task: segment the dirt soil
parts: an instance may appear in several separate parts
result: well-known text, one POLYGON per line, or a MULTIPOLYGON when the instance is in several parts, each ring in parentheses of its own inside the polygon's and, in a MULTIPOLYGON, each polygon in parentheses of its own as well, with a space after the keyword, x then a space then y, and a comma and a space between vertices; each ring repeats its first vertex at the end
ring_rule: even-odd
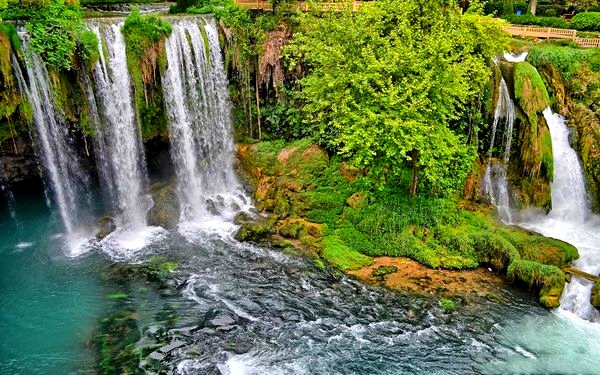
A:
POLYGON ((417 294, 436 295, 446 297, 460 296, 465 297, 472 295, 497 300, 502 298, 503 288, 509 285, 504 277, 486 268, 481 267, 476 269, 459 271, 428 268, 413 260, 406 258, 380 257, 375 259, 372 265, 356 271, 350 271, 349 274, 366 283, 382 285, 392 289, 417 294), (373 276, 373 271, 381 266, 395 266, 399 270, 379 278, 373 276))

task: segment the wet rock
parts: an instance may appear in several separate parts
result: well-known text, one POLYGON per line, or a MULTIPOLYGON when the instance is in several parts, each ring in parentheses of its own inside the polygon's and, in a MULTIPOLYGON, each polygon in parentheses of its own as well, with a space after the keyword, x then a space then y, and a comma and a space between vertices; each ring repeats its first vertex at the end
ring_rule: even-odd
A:
POLYGON ((243 224, 235 235, 235 239, 239 241, 245 241, 258 242, 264 240, 273 233, 273 229, 278 219, 274 218, 255 223, 247 223, 243 224))
POLYGON ((595 307, 599 309, 600 309, 600 281, 596 281, 596 282, 592 290, 591 299, 591 304, 595 307))
POLYGON ((206 206, 205 207, 209 213, 210 212, 213 215, 217 216, 219 215, 219 211, 217 208, 217 206, 213 200, 207 199, 205 202, 206 206))
POLYGON ((150 193, 154 202, 153 206, 148 213, 148 224, 154 226, 160 226, 169 229, 173 229, 178 225, 180 210, 176 190, 176 185, 175 181, 167 181, 169 182, 156 183, 150 187, 150 193))
POLYGON ((157 351, 154 351, 148 355, 148 358, 154 360, 159 361, 159 362, 164 360, 165 356, 165 355, 157 351))
POLYGON ((205 325, 209 327, 219 327, 230 326, 234 324, 235 324, 235 320, 229 316, 223 315, 222 316, 218 316, 211 319, 207 321, 205 325))
POLYGON ((99 230, 96 235, 96 238, 100 240, 104 238, 114 231, 116 230, 116 225, 113 218, 107 215, 99 219, 98 224, 99 230))
POLYGON ((172 351, 185 345, 186 343, 182 341, 178 340, 175 341, 169 344, 158 349, 159 352, 166 354, 171 352, 172 351))
POLYGON ((253 217, 248 213, 244 211, 242 211, 235 215, 234 220, 233 219, 234 224, 239 225, 247 223, 254 221, 253 217))
POLYGON ((215 330, 222 332, 229 332, 235 330, 237 327, 233 325, 227 325, 219 327, 215 330))

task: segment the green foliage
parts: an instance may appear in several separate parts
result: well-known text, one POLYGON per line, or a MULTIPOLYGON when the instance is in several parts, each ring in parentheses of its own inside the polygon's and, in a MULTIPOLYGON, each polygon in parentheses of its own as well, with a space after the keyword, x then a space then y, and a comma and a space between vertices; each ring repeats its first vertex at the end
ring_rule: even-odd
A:
POLYGON ((570 27, 578 30, 591 31, 600 31, 600 12, 584 12, 576 14, 573 18, 570 23, 570 27))
POLYGON ((64 0, 52 0, 46 5, 28 7, 22 10, 27 19, 25 25, 31 36, 30 47, 40 54, 48 64, 48 65, 56 70, 70 70, 73 64, 73 58, 75 54, 80 34, 84 31, 85 26, 81 19, 82 15, 80 8, 77 6, 68 5, 64 0))
POLYGON ((310 73, 301 80, 304 119, 315 139, 336 153, 351 160, 355 166, 367 168, 376 181, 384 181, 399 173, 410 161, 418 166, 424 186, 441 195, 458 190, 462 184, 475 153, 466 143, 466 137, 450 129, 451 123, 459 119, 464 105, 475 98, 489 79, 488 60, 502 49, 503 34, 493 20, 470 14, 462 16, 454 9, 443 7, 437 2, 430 2, 425 5, 416 2, 387 0, 365 4, 358 13, 303 15, 300 20, 300 30, 286 50, 290 69, 295 69, 297 63, 301 61, 310 73))
POLYGON ((167 122, 164 111, 163 96, 159 78, 159 69, 166 67, 166 56, 164 46, 164 41, 172 32, 171 24, 156 16, 142 16, 137 8, 134 8, 131 14, 126 18, 122 30, 125 39, 128 69, 131 75, 135 90, 135 98, 136 106, 140 114, 142 134, 144 141, 160 136, 167 137, 167 122))
POLYGON ((439 302, 440 307, 445 310, 449 312, 453 311, 456 309, 456 305, 455 304, 452 300, 446 299, 441 299, 439 302))
POLYGON ((383 280, 383 276, 387 275, 388 274, 394 273, 398 271, 398 268, 395 266, 379 266, 379 267, 373 270, 372 273, 373 277, 378 279, 383 280))
POLYGON ((80 41, 79 46, 80 46, 79 51, 80 57, 91 67, 99 60, 100 56, 98 46, 98 39, 95 33, 89 30, 81 33, 79 41, 80 41))
POLYGON ((533 25, 545 27, 561 28, 564 29, 572 28, 572 26, 569 22, 562 18, 558 17, 545 17, 535 16, 529 13, 528 14, 518 15, 506 15, 502 17, 510 22, 515 24, 528 25, 533 25))
POLYGON ((141 16, 139 8, 133 8, 131 13, 126 19, 122 31, 126 39, 127 47, 127 52, 134 54, 137 57, 142 57, 143 52, 170 35, 172 31, 171 24, 155 16, 141 16))

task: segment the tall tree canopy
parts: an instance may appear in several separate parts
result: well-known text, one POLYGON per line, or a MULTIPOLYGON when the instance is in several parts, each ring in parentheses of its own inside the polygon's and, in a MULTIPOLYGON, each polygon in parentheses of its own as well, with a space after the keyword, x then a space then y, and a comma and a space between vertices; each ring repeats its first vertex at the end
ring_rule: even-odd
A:
POLYGON ((479 94, 490 78, 489 65, 493 56, 502 51, 505 39, 504 35, 494 20, 473 14, 462 15, 455 2, 436 0, 421 2, 402 0, 384 0, 365 4, 358 13, 302 15, 300 30, 286 51, 294 57, 289 62, 300 60, 309 72, 301 81, 305 118, 319 135, 318 140, 333 151, 352 160, 355 165, 368 168, 371 174, 383 180, 412 166, 414 172, 411 193, 416 194, 419 179, 435 193, 443 194, 460 188, 475 155, 475 148, 467 144, 465 135, 453 126, 462 115, 461 110, 479 94))

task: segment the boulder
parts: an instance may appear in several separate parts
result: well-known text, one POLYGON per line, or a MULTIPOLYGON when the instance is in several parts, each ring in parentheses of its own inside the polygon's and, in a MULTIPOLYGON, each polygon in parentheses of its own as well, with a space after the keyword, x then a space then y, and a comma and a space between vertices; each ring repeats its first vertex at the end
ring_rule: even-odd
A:
POLYGON ((599 309, 600 309, 600 281, 596 281, 594 286, 592 290, 591 299, 591 304, 595 307, 599 309))
POLYGON ((177 226, 179 219, 180 211, 176 188, 176 183, 173 179, 172 181, 157 183, 150 187, 150 193, 154 203, 153 207, 148 211, 148 224, 154 226, 160 226, 167 229, 173 229, 177 226))

